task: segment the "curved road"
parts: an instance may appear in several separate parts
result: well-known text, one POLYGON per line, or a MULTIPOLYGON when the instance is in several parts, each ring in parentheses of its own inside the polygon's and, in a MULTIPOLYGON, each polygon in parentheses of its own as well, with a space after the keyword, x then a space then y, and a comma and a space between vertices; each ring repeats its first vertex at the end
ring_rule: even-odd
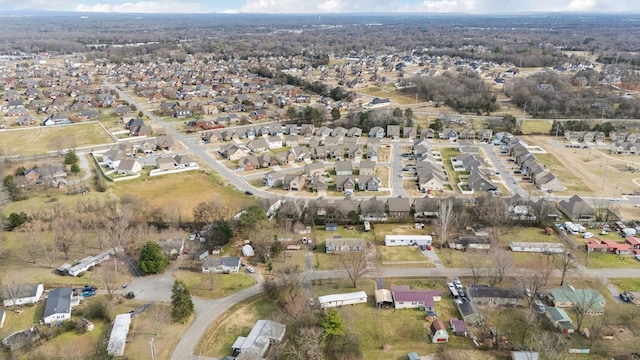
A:
MULTIPOLYGON (((197 345, 206 334, 207 328, 234 305, 258 294, 262 291, 261 287, 262 279, 259 274, 254 274, 254 278, 259 282, 255 285, 221 299, 209 300, 193 297, 196 319, 181 337, 172 355, 171 360, 191 360, 200 359, 199 355, 195 354, 197 345)), ((125 291, 134 291, 139 299, 151 301, 170 301, 171 291, 173 280, 170 272, 165 274, 136 278, 125 291)), ((377 270, 367 275, 368 278, 398 278, 402 277, 447 278, 471 276, 471 269, 463 268, 387 268, 377 270)), ((609 278, 633 278, 640 277, 640 269, 585 269, 579 266, 577 272, 587 276, 600 279, 607 284, 609 278)), ((324 279, 347 278, 346 273, 340 270, 336 271, 314 271, 305 271, 304 278, 306 282, 316 279, 324 279)), ((617 297, 617 291, 612 291, 612 296, 617 297)), ((561 273, 557 271, 553 275, 559 277, 561 273)))

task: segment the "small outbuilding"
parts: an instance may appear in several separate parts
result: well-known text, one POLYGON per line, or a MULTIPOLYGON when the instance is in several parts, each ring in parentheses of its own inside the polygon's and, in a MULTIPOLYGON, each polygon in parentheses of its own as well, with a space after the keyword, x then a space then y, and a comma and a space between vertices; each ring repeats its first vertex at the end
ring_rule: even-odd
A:
POLYGON ((255 254, 254 250, 250 244, 247 244, 242 247, 242 252, 243 256, 250 257, 254 256, 255 254))
POLYGON ((449 337, 448 333, 444 324, 441 320, 437 320, 431 323, 430 330, 430 335, 433 343, 444 343, 448 342, 449 337))
POLYGON ((111 356, 123 356, 124 352, 128 333, 131 321, 131 313, 126 313, 117 315, 114 321, 109 340, 107 347, 107 353, 111 356))
POLYGON ((2 328, 6 319, 6 314, 4 310, 2 309, 0 309, 0 328, 2 328))

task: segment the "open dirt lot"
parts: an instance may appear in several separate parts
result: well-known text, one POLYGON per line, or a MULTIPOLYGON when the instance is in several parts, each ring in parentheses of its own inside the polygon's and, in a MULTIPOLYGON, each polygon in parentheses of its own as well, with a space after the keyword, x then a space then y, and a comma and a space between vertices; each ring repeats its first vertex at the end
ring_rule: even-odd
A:
POLYGON ((544 136, 528 137, 524 138, 529 144, 542 146, 548 153, 535 156, 541 161, 567 186, 568 192, 586 196, 619 197, 632 192, 639 187, 632 180, 640 177, 640 173, 623 170, 626 164, 640 169, 640 155, 609 155, 608 149, 582 149, 566 148, 563 141, 552 137, 544 136), (603 176, 605 181, 603 190, 603 176), (562 142, 562 147, 558 143, 562 142))

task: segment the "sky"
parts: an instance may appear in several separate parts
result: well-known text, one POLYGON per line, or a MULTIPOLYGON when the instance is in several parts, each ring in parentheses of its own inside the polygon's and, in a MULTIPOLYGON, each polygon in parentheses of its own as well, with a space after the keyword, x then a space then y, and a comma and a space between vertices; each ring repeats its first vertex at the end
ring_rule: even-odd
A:
POLYGON ((0 11, 31 9, 88 12, 153 13, 311 13, 376 13, 446 13, 453 12, 458 13, 481 14, 503 13, 514 14, 526 12, 591 12, 604 13, 611 12, 640 13, 640 0, 150 0, 144 1, 124 0, 0 0, 0 11))

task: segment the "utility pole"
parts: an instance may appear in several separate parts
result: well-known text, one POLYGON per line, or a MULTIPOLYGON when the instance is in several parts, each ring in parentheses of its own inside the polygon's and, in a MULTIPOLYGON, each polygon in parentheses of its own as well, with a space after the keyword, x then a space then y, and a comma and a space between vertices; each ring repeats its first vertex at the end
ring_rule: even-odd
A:
POLYGON ((606 175, 608 164, 608 157, 606 160, 605 168, 604 168, 602 184, 601 190, 604 190, 605 184, 606 175))
POLYGON ((153 341, 154 343, 154 338, 152 337, 150 342, 151 350, 152 360, 155 360, 155 352, 154 345, 153 341))

